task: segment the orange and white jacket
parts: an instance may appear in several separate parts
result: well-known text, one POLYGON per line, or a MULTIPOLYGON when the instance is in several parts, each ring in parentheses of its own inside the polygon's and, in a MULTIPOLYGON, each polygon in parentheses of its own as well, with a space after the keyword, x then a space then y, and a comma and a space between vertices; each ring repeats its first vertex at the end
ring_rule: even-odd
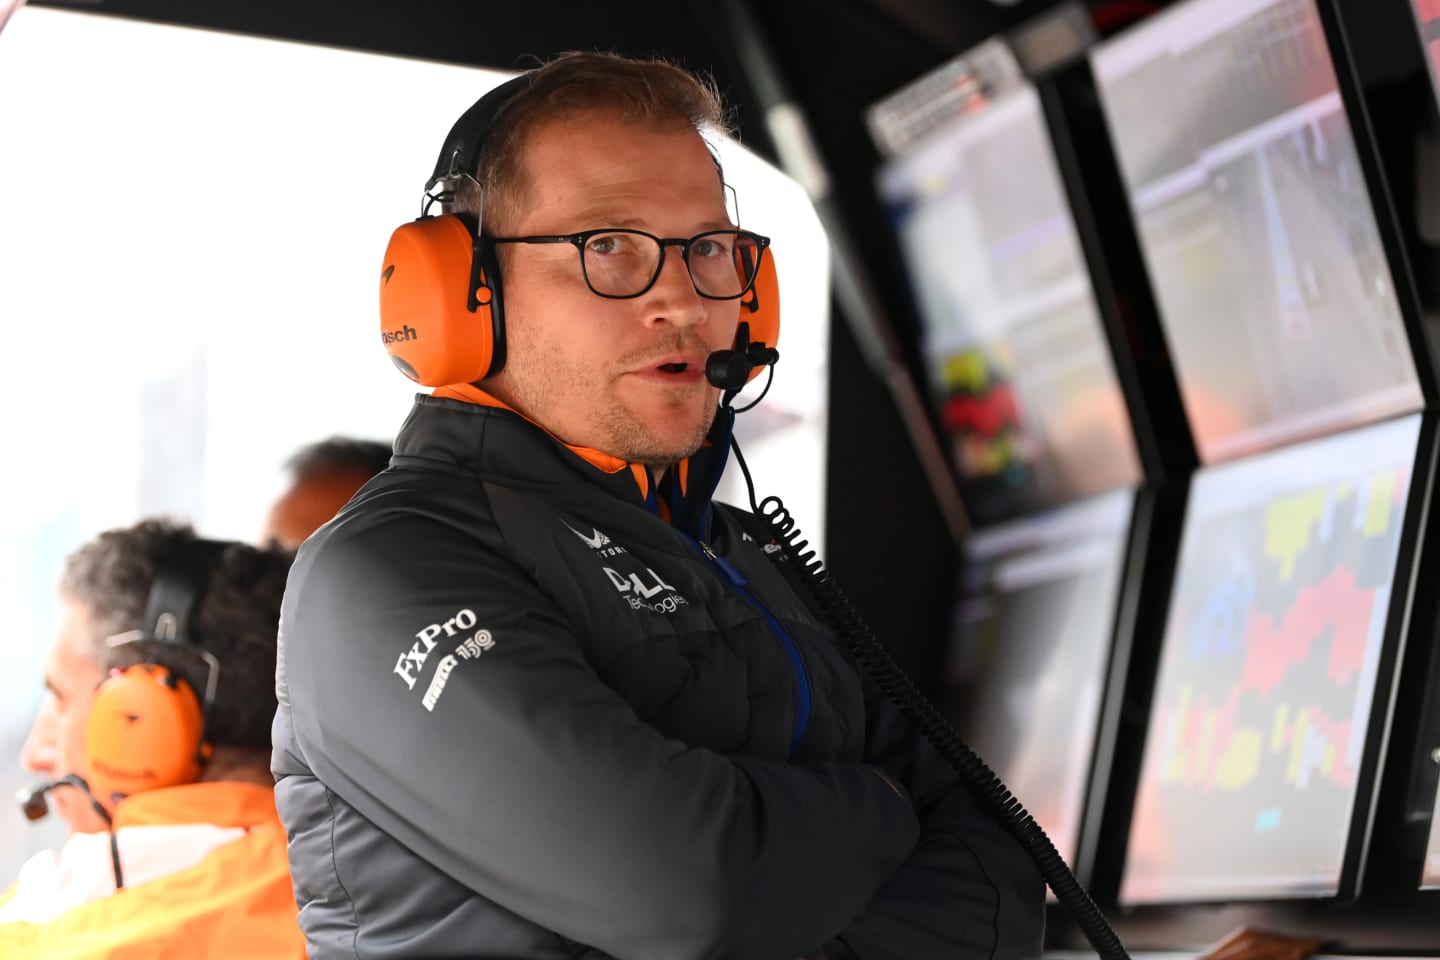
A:
POLYGON ((74 834, 59 851, 45 851, 27 861, 15 883, 0 896, 0 957, 54 960, 157 958, 300 958, 305 955, 286 857, 286 836, 276 813, 272 790, 261 785, 219 781, 156 790, 130 797, 117 808, 114 826, 125 888, 115 891, 109 834, 74 834))

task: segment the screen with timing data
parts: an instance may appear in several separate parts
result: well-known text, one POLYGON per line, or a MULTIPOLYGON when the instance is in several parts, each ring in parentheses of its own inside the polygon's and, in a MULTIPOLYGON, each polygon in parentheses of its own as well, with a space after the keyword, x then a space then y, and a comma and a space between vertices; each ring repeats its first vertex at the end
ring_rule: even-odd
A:
POLYGON ((969 538, 961 571, 939 701, 942 712, 1032 814, 1068 862, 1075 857, 1118 601, 1123 566, 1135 494, 1121 490, 981 531, 969 538))
POLYGON ((1440 105, 1440 0, 1411 0, 1420 28, 1421 39, 1424 46, 1433 89, 1436 91, 1437 105, 1440 105))
POLYGON ((1023 84, 942 125, 883 164, 877 182, 907 268, 921 321, 921 342, 932 399, 960 477, 962 498, 974 524, 984 526, 1044 507, 1138 484, 1142 477, 1131 428, 1037 93, 1023 84))
POLYGON ((1092 61, 1197 448, 1204 462, 1211 463, 1420 409, 1422 398, 1389 267, 1314 0, 1193 0, 1162 12, 1096 49, 1092 61))
POLYGON ((1162 646, 1121 888, 1122 903, 1316 897, 1337 893, 1352 828, 1359 768, 1366 743, 1420 428, 1420 416, 1411 415, 1198 471, 1192 484, 1162 646))
POLYGON ((1437 796, 1427 845, 1421 882, 1422 888, 1431 889, 1440 889, 1440 816, 1435 815, 1440 813, 1440 789, 1437 789, 1437 796))

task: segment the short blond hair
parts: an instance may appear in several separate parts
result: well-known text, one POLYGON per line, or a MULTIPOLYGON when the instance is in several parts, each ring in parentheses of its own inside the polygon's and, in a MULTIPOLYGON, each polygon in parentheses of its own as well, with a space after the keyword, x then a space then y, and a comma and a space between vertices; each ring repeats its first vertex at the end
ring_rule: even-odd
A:
POLYGON ((458 180, 449 210, 482 220, 485 233, 502 232, 520 216, 533 185, 526 180, 523 162, 524 147, 529 137, 544 124, 585 115, 597 115, 658 130, 693 129, 701 134, 732 135, 731 118, 711 78, 698 76, 663 59, 634 59, 607 52, 566 52, 526 75, 530 82, 502 106, 486 136, 473 176, 476 182, 458 180))

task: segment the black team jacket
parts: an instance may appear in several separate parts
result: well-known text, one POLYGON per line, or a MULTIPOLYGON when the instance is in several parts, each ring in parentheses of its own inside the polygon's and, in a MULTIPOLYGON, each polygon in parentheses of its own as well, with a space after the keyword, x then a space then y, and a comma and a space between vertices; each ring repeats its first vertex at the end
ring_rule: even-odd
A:
POLYGON ((764 551, 770 540, 754 517, 710 502, 728 451, 729 412, 721 412, 709 444, 652 490, 645 469, 566 445, 468 386, 420 397, 397 439, 393 463, 303 547, 291 575, 283 607, 273 765, 300 915, 310 957, 620 958, 624 960, 1030 958, 1040 955, 1044 916, 1043 884, 1028 857, 857 668, 764 551))

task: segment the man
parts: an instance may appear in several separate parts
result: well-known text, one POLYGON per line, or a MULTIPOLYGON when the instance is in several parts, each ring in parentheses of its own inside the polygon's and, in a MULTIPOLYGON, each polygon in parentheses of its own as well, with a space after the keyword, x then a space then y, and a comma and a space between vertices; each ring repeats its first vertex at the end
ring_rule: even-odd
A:
POLYGON ((301 448, 285 463, 290 483, 269 509, 262 535, 262 543, 276 542, 293 551, 316 529, 333 517, 364 483, 387 467, 391 453, 390 444, 364 439, 336 436, 301 448))
MULTIPOLYGON (((273 767, 310 957, 617 957, 625 960, 988 957, 1039 956, 1044 892, 1032 863, 858 670, 761 548, 766 538, 753 518, 709 503, 728 449, 731 416, 704 375, 707 357, 731 346, 756 262, 728 255, 751 241, 710 233, 733 230, 717 165, 699 131, 721 125, 715 93, 677 67, 576 53, 547 64, 506 88, 474 170, 459 170, 458 214, 498 249, 503 286, 487 266, 480 303, 501 297, 504 365, 484 379, 421 396, 397 439, 392 465, 301 549, 285 598, 273 767)), ((386 335, 423 346, 436 331, 404 323, 386 335)), ((387 263, 383 283, 399 283, 404 270, 387 263)))
POLYGON ((62 618, 45 666, 46 697, 22 752, 26 767, 46 780, 26 804, 29 815, 44 815, 46 798, 75 830, 60 851, 44 851, 25 864, 17 881, 0 896, 0 955, 44 957, 295 957, 303 954, 268 764, 269 728, 274 709, 275 634, 290 552, 201 539, 185 524, 151 520, 99 535, 68 558, 60 582, 62 618))

